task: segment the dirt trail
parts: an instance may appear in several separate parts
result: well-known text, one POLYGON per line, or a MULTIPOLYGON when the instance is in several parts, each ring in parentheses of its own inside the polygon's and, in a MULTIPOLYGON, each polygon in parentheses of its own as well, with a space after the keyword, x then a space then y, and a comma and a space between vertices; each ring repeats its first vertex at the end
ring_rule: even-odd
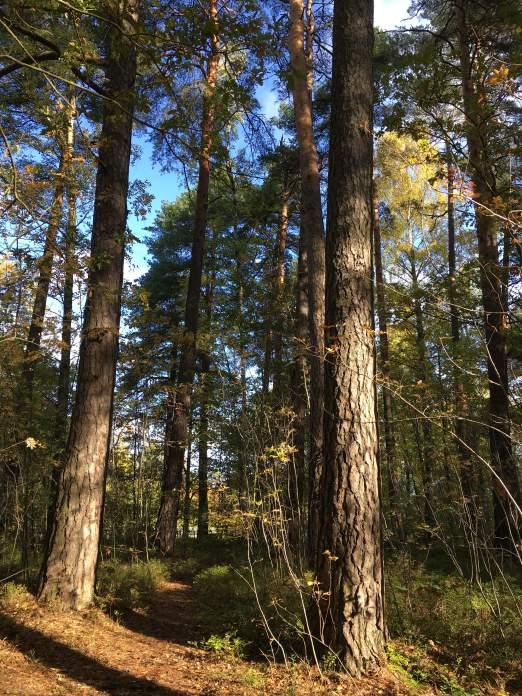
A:
POLYGON ((0 608, 0 695, 5 696, 64 696, 106 694, 121 696, 133 695, 156 696, 250 696, 268 694, 295 695, 344 694, 352 696, 395 695, 407 693, 393 676, 383 675, 377 680, 354 684, 343 680, 323 686, 313 670, 297 669, 287 670, 213 656, 189 644, 202 638, 203 627, 197 624, 191 586, 178 582, 163 583, 147 610, 125 612, 113 620, 98 610, 81 613, 62 613, 41 607, 29 596, 21 596, 0 608))

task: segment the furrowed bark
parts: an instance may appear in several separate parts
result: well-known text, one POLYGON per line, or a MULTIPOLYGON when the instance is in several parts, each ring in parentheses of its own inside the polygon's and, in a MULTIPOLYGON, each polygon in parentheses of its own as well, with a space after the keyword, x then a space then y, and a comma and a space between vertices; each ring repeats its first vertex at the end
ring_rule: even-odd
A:
POLYGON ((373 3, 369 0, 335 0, 333 24, 333 58, 328 201, 326 301, 325 424, 325 467, 322 481, 320 542, 318 554, 318 581, 319 633, 323 641, 337 653, 351 675, 357 676, 377 670, 384 661, 384 623, 381 542, 381 516, 378 463, 378 433, 376 428, 373 311, 372 235, 372 101, 373 3))
POLYGON ((96 187, 86 310, 81 342, 76 397, 59 486, 55 517, 53 521, 48 549, 40 577, 39 595, 42 600, 57 600, 66 608, 81 609, 89 606, 93 601, 104 497, 105 480, 111 430, 113 395, 117 357, 127 209, 127 201, 136 68, 136 54, 132 38, 137 22, 137 0, 128 0, 125 6, 109 4, 111 23, 108 35, 108 52, 106 73, 107 91, 111 98, 103 102, 103 116, 96 187))

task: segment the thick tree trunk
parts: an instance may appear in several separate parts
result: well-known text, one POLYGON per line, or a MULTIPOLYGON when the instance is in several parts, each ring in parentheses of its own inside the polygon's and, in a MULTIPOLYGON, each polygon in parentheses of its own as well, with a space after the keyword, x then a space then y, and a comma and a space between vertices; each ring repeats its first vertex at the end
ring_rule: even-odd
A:
POLYGON ((372 95, 373 3, 369 0, 335 0, 333 24, 333 59, 328 202, 326 302, 325 423, 325 466, 321 492, 321 527, 318 554, 319 605, 321 637, 338 655, 351 675, 356 676, 376 670, 384 660, 384 625, 381 541, 381 514, 379 486, 373 322, 372 250, 372 95))
POLYGON ((373 206, 373 219, 374 247, 377 313, 379 328, 379 346, 380 368, 382 383, 383 416, 384 424, 384 439, 386 456, 388 492, 392 514, 394 518, 400 514, 397 505, 397 483, 396 444, 393 423, 393 410, 390 379, 390 364, 388 330, 388 314, 386 304, 384 278, 382 260, 382 249, 379 217, 378 202, 374 199, 373 206))
POLYGON ((193 384, 196 364, 197 347, 196 343, 199 320, 199 310, 208 210, 208 202, 210 178, 210 166, 215 110, 214 97, 217 80, 220 55, 219 47, 217 7, 216 0, 210 0, 209 19, 213 26, 213 32, 211 38, 211 51, 208 63, 204 97, 201 136, 201 145, 190 272, 185 313, 184 338, 179 370, 176 403, 166 427, 166 439, 164 476, 158 522, 158 541, 161 552, 165 554, 173 554, 176 537, 180 494, 182 483, 184 458, 188 429, 188 415, 191 409, 193 384))
POLYGON ((107 460, 110 439, 114 382, 117 357, 127 208, 127 201, 136 65, 135 47, 132 38, 137 20, 137 1, 129 0, 124 9, 111 13, 106 74, 106 89, 110 98, 103 101, 103 115, 96 188, 86 311, 81 343, 76 398, 59 486, 57 504, 47 553, 40 579, 39 596, 44 600, 57 600, 67 608, 81 609, 91 605, 94 595, 95 573, 100 538, 107 460))
POLYGON ((456 0, 455 5, 458 25, 463 101, 466 123, 470 173, 474 188, 474 206, 484 318, 484 323, 489 389, 489 433, 491 465, 496 475, 493 479, 494 517, 494 532, 498 543, 511 550, 519 539, 522 528, 522 520, 519 511, 522 504, 521 489, 512 447, 506 339, 506 309, 503 305, 502 272, 499 261, 496 218, 490 212, 496 192, 496 179, 486 148, 488 141, 487 124, 482 97, 477 91, 474 79, 474 69, 471 57, 471 32, 467 20, 468 0, 456 0))
POLYGON ((311 86, 311 24, 308 25, 308 57, 305 43, 304 0, 290 0, 290 25, 289 46, 291 70, 291 84, 299 153, 303 220, 302 231, 305 237, 308 257, 308 290, 310 346, 310 455, 309 476, 310 480, 309 541, 310 559, 315 557, 318 542, 320 485, 323 462, 324 366, 324 312, 325 266, 324 231, 321 198, 319 162, 313 131, 313 120, 311 86))

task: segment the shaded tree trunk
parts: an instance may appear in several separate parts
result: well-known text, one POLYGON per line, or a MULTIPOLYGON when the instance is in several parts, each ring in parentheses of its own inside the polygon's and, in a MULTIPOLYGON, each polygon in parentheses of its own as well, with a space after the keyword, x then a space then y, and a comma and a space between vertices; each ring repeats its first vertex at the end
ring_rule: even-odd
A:
POLYGON ((190 524, 191 491, 192 481, 191 469, 192 453, 193 440, 192 421, 192 417, 191 415, 189 426, 188 440, 186 457, 185 472, 185 478, 184 482, 185 486, 184 492, 183 513, 183 522, 182 537, 185 541, 189 538, 190 524))
MULTIPOLYGON (((70 172, 66 190, 67 206, 67 223, 64 237, 63 252, 63 269, 64 273, 63 296, 63 304, 60 357, 56 409, 55 435, 56 455, 59 463, 62 458, 67 440, 67 425, 70 390, 72 321, 73 317, 73 300, 76 242, 76 203, 78 194, 75 183, 71 180, 72 172, 70 172)), ((68 134, 68 139, 72 151, 74 133, 71 119, 71 127, 68 134)), ((71 102, 75 111, 75 97, 71 97, 71 102)), ((57 486, 59 475, 55 475, 54 479, 57 486)), ((55 466, 54 472, 57 473, 60 469, 55 466)))
POLYGON ((311 20, 305 28, 303 0, 290 0, 290 26, 289 45, 291 72, 291 86, 299 151, 299 164, 301 180, 302 210, 303 222, 302 229, 306 242, 308 258, 308 291, 310 347, 310 404, 309 527, 309 544, 310 558, 314 558, 317 548, 320 508, 319 504, 321 475, 323 463, 324 364, 324 317, 325 265, 324 230, 321 198, 319 160, 314 138, 311 81, 312 70, 311 61, 311 20))
POLYGON ((380 508, 373 324, 372 239, 372 97, 373 3, 369 0, 336 0, 334 5, 332 95, 328 200, 326 302, 325 421, 325 465, 321 491, 321 527, 317 561, 319 586, 320 636, 338 655, 351 675, 358 676, 376 670, 384 661, 384 622, 380 508))
MULTIPOLYGON (((246 239, 243 227, 239 225, 239 213, 236 184, 230 165, 226 167, 231 189, 234 214, 234 238, 236 246, 235 265, 237 292, 237 316, 239 351, 239 378, 241 391, 240 422, 240 434, 245 433, 247 429, 247 390, 246 375, 247 361, 246 356, 247 338, 245 330, 244 304, 245 300, 244 268, 246 259, 245 250, 246 239)), ((241 441, 238 456, 238 503, 241 511, 246 510, 246 498, 247 488, 246 479, 247 459, 244 446, 241 441)))
POLYGON ((32 400, 35 368, 39 355, 46 308, 56 249, 56 240, 62 215, 64 192, 69 179, 73 147, 75 108, 74 99, 69 98, 65 107, 63 130, 59 135, 60 147, 60 159, 50 212, 49 222, 47 226, 43 254, 39 262, 39 272, 33 304, 32 315, 27 337, 23 374, 25 397, 30 407, 32 400))
POLYGON ((60 481, 55 515, 52 526, 48 549, 40 577, 39 595, 42 600, 58 600, 64 607, 82 609, 92 604, 101 527, 107 462, 111 430, 113 395, 117 357, 127 208, 127 202, 136 66, 136 53, 132 38, 137 22, 137 1, 129 0, 123 8, 111 6, 106 73, 106 90, 110 98, 103 101, 103 116, 96 187, 86 310, 81 342, 76 397, 60 481))
POLYGON ((383 416, 384 426, 384 439, 386 456, 388 492, 393 518, 400 513, 397 507, 397 480, 396 445, 393 423, 393 413, 392 396, 390 392, 390 364, 388 330, 388 314, 386 304, 384 278, 382 260, 382 248, 379 217, 378 202, 373 200, 373 216, 374 248, 377 312, 379 328, 379 346, 380 368, 382 383, 383 416))
POLYGON ((306 374, 306 348, 308 337, 307 263, 307 252, 303 236, 300 234, 296 286, 295 291, 296 311, 295 318, 294 359, 291 378, 292 402, 294 416, 292 442, 295 451, 292 462, 293 466, 290 472, 289 491, 290 513, 291 518, 290 541, 293 548, 298 548, 300 557, 304 556, 306 538, 305 534, 306 510, 305 506, 306 496, 306 417, 307 413, 306 374))
POLYGON ((522 505, 521 489, 512 447, 506 338, 507 316, 503 303, 502 272, 499 262, 496 218, 490 213, 496 193, 496 177, 486 149, 488 141, 488 120, 484 111, 484 99, 474 81, 474 68, 471 53, 471 30, 469 26, 467 13, 470 6, 467 0, 458 0, 455 4, 457 18, 463 100, 471 179, 474 187, 474 206, 484 318, 484 324, 489 390, 489 436, 491 464, 493 470, 494 532, 498 543, 511 550, 517 542, 522 528, 522 521, 519 510, 522 505))
POLYGON ((206 351, 201 358, 201 370, 202 386, 200 419, 200 423, 198 445, 199 458, 198 473, 198 515, 197 538, 200 540, 208 535, 209 531, 208 504, 208 430, 209 426, 208 409, 208 375, 210 368, 210 361, 208 353, 206 351))
POLYGON ((417 355, 416 368, 415 372, 419 391, 419 402, 423 413, 420 417, 420 430, 422 434, 420 452, 421 473, 424 497, 424 508, 423 512, 424 522, 431 527, 435 527, 436 523, 432 502, 433 498, 433 480, 435 468, 435 451, 432 425, 429 414, 430 406, 427 395, 428 383, 428 361, 423 313, 421 299, 421 290, 418 279, 417 267, 414 248, 412 246, 409 258, 411 266, 414 317, 415 323, 417 355))
POLYGON ((278 400, 283 401, 283 386, 282 382, 283 374, 283 335, 285 324, 284 299, 285 269, 285 255, 288 229, 290 189, 285 180, 281 195, 275 254, 274 283, 274 296, 273 313, 275 317, 275 330, 273 338, 274 362, 274 392, 278 400))
POLYGON ((191 409, 193 384, 196 364, 197 347, 196 343, 199 320, 199 310, 208 210, 208 203, 210 176, 210 160, 212 145, 215 110, 214 98, 220 57, 219 45, 217 5, 216 0, 210 0, 209 11, 209 20, 212 24, 211 51, 208 61, 203 109, 199 166, 191 260, 185 314, 184 337, 179 369, 175 406, 167 423, 166 432, 165 462, 161 501, 158 519, 158 541, 161 552, 165 554, 173 554, 176 536, 180 493, 182 483, 184 458, 188 429, 188 415, 191 409))
MULTIPOLYGON (((201 382, 200 424, 198 444, 199 452, 198 481, 198 517, 197 538, 201 539, 208 535, 209 529, 208 506, 208 451, 210 386, 209 382, 210 362, 210 348, 201 351, 201 370, 200 374, 201 382)), ((209 275, 205 296, 205 302, 207 330, 210 334, 211 329, 214 277, 213 270, 209 275)))
POLYGON ((450 320, 453 360, 453 381, 455 392, 455 409, 456 413, 455 426, 456 443, 459 462, 459 476, 465 501, 464 505, 468 518, 468 523, 474 528, 475 511, 472 469, 471 449, 467 445, 467 436, 466 419, 468 415, 468 409, 464 386, 461 376, 461 370, 458 363, 460 348, 460 320, 457 299, 457 275, 456 262, 454 185, 455 171, 451 161, 451 153, 448 145, 447 150, 447 213, 448 235, 448 292, 450 312, 450 320))

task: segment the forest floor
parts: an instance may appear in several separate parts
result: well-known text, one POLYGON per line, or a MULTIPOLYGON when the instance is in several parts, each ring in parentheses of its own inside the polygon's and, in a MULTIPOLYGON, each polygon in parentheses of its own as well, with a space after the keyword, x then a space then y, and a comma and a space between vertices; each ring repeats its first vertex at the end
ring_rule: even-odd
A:
MULTIPOLYGON (((412 693, 411 689, 387 669, 369 680, 354 682, 344 677, 321 678, 317 670, 300 664, 287 667, 214 654, 194 646, 205 634, 205 627, 194 621, 198 614, 191 585, 183 582, 163 582, 145 609, 126 610, 113 619, 98 609, 80 613, 60 612, 39 606, 32 596, 25 592, 16 593, 0 606, 0 694, 7 696, 61 696, 101 694, 167 696, 259 696, 263 694, 311 696, 327 694, 400 696, 412 693)), ((437 693, 430 689, 415 689, 416 695, 437 693)))
MULTIPOLYGON (((522 693, 522 623, 517 612, 522 605, 522 584, 514 577, 502 595, 499 584, 482 584, 480 591, 448 570, 440 571, 441 558, 433 558, 437 571, 403 556, 388 559, 388 626, 391 636, 388 646, 388 667, 372 677, 358 682, 333 672, 328 660, 321 662, 321 672, 295 655, 283 665, 263 657, 271 649, 251 587, 246 582, 242 544, 209 540, 208 545, 193 545, 182 550, 174 563, 156 558, 146 562, 110 556, 100 564, 98 607, 84 612, 63 612, 52 606, 43 606, 19 583, 0 584, 0 696, 66 696, 100 694, 162 696, 380 696, 517 696, 522 693), (503 624, 488 609, 494 599, 504 608, 503 624)), ((284 639, 288 655, 292 655, 292 630, 299 624, 291 610, 296 595, 279 576, 259 567, 256 581, 259 601, 274 631, 284 639)))

